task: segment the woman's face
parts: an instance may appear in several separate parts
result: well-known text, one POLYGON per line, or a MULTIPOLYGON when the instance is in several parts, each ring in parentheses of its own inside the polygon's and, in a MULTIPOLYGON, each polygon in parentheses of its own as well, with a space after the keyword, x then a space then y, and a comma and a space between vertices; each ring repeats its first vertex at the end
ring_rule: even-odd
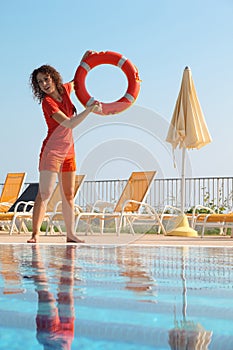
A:
POLYGON ((51 77, 50 76, 50 75, 42 73, 38 73, 37 76, 37 81, 40 88, 43 92, 49 95, 50 95, 56 91, 56 86, 51 77))

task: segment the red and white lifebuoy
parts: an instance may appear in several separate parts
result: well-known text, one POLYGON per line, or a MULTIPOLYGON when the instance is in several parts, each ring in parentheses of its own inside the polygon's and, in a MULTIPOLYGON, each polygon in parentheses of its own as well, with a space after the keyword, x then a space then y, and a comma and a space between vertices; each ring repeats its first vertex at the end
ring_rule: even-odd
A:
POLYGON ((92 103, 96 99, 88 93, 85 84, 85 80, 87 75, 90 70, 99 65, 104 64, 109 64, 117 66, 124 72, 127 78, 128 82, 128 86, 127 90, 124 95, 118 100, 113 102, 107 103, 101 102, 102 104, 103 115, 114 114, 120 113, 131 106, 135 101, 139 93, 140 87, 140 81, 137 68, 126 58, 122 55, 115 52, 108 51, 96 53, 98 52, 91 53, 81 62, 76 71, 74 79, 74 85, 75 93, 80 102, 86 107, 92 103))

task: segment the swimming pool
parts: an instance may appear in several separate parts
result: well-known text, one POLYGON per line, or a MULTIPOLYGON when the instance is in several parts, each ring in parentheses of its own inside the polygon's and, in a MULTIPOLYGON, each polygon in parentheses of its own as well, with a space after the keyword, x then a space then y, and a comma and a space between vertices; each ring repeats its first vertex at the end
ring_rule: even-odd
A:
POLYGON ((1 244, 0 249, 0 350, 34 349, 91 350, 145 350, 186 349, 233 350, 232 322, 233 316, 233 252, 231 248, 202 247, 126 246, 98 246, 46 245, 13 245, 1 244))

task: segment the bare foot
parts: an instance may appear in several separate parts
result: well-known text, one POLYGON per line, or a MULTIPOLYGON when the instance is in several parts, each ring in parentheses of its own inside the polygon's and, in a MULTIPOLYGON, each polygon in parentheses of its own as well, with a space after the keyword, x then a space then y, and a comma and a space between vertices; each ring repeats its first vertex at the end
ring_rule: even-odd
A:
POLYGON ((37 235, 33 234, 31 238, 28 240, 27 239, 27 243, 37 243, 37 235))
POLYGON ((85 243, 85 241, 79 239, 77 236, 73 235, 68 237, 67 238, 67 243, 85 243))

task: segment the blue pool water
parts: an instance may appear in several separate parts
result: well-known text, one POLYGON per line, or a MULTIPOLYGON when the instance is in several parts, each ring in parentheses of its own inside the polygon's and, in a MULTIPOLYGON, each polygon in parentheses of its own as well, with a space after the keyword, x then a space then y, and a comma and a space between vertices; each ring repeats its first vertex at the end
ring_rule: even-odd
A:
POLYGON ((76 349, 91 350, 163 350, 167 349, 206 350, 233 350, 233 252, 231 248, 195 247, 168 247, 158 246, 154 247, 138 246, 82 246, 78 247, 61 245, 4 245, 0 246, 0 350, 16 350, 20 349, 35 350, 72 350, 76 349))

